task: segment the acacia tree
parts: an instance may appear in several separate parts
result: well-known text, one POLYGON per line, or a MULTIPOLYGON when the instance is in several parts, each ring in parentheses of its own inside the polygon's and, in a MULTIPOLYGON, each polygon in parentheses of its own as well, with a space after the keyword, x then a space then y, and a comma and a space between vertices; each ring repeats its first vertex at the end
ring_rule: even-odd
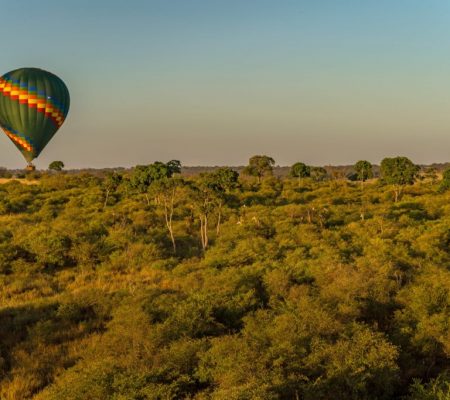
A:
POLYGON ((209 216, 214 209, 217 202, 217 195, 218 187, 216 182, 212 179, 211 174, 201 174, 196 185, 192 186, 194 202, 200 221, 200 235, 202 248, 204 252, 208 246, 209 241, 208 234, 208 228, 209 216))
POLYGON ((174 180, 173 175, 181 172, 181 163, 177 160, 172 160, 166 163, 158 161, 148 165, 142 166, 136 166, 130 178, 130 187, 139 193, 144 194, 148 205, 150 205, 150 199, 148 195, 150 191, 154 196, 156 205, 162 205, 164 210, 165 224, 168 229, 173 248, 174 254, 176 251, 176 245, 172 223, 174 211, 174 206, 177 190, 182 184, 182 179, 174 180))
POLYGON ((150 164, 147 168, 148 174, 150 178, 150 183, 149 188, 157 200, 155 205, 162 205, 164 213, 165 224, 171 240, 174 254, 176 252, 176 243, 173 230, 173 218, 175 202, 178 188, 182 186, 183 182, 182 178, 174 178, 174 174, 177 174, 181 172, 181 163, 177 160, 172 160, 167 163, 157 162, 150 164))
POLYGON ((415 181, 419 173, 420 167, 416 165, 406 157, 402 157, 398 156, 393 158, 384 158, 381 163, 381 171, 382 179, 384 183, 393 185, 394 197, 394 201, 397 202, 401 195, 404 186, 408 185, 412 185, 415 181))
POLYGON ((211 186, 216 194, 218 206, 218 210, 216 230, 216 234, 219 235, 220 233, 220 228, 222 213, 222 208, 227 196, 231 190, 235 189, 238 185, 239 173, 227 167, 223 167, 215 171, 211 175, 211 181, 213 182, 211 186))
POLYGON ((311 175, 311 168, 305 164, 301 162, 297 162, 291 166, 290 172, 290 176, 298 178, 299 185, 302 178, 310 177, 311 175))
POLYGON ((249 164, 245 168, 243 172, 247 175, 257 177, 258 183, 260 183, 263 176, 267 175, 271 175, 273 172, 273 167, 275 163, 274 158, 264 155, 255 155, 249 159, 249 164))
POLYGON ((182 187, 184 183, 183 178, 166 177, 154 181, 151 185, 150 191, 156 193, 158 197, 158 201, 157 205, 162 207, 164 214, 164 219, 167 230, 168 230, 174 253, 176 253, 176 242, 173 227, 173 219, 175 204, 178 194, 178 189, 182 187))
POLYGON ((191 191, 195 210, 198 215, 200 222, 200 235, 203 252, 205 251, 209 243, 208 228, 210 215, 216 212, 217 217, 216 234, 220 235, 220 228, 222 212, 222 208, 232 190, 238 187, 238 180, 239 174, 235 171, 227 167, 223 167, 215 171, 201 174, 197 180, 191 184, 191 191))
POLYGON ((62 171, 65 166, 63 162, 61 161, 54 161, 50 163, 48 169, 50 170, 59 172, 62 171))

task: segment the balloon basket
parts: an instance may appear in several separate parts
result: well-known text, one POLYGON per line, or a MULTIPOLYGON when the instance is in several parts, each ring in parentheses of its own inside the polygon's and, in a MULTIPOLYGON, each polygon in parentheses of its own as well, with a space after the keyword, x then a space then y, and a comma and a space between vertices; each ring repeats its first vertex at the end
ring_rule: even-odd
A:
POLYGON ((36 167, 32 164, 28 164, 26 168, 27 173, 28 172, 32 172, 36 170, 36 167))

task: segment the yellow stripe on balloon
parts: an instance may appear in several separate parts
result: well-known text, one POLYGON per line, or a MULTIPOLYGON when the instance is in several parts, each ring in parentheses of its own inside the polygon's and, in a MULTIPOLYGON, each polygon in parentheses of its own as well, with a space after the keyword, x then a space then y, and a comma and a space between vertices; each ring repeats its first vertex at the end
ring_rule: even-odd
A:
POLYGON ((17 97, 19 101, 27 100, 28 105, 34 107, 36 104, 36 108, 40 111, 44 111, 48 115, 52 117, 55 123, 59 126, 61 126, 65 118, 65 117, 62 111, 50 101, 40 96, 39 97, 34 93, 30 92, 26 89, 21 88, 17 85, 11 83, 4 79, 0 78, 0 92, 6 95, 17 97))

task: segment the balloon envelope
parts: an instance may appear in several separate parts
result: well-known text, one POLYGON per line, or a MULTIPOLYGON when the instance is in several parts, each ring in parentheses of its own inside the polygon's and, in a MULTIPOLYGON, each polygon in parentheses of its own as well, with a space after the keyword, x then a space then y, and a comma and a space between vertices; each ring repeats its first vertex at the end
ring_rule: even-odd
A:
POLYGON ((10 72, 0 77, 0 125, 6 134, 21 152, 26 160, 30 162, 38 156, 63 123, 68 113, 70 102, 69 92, 63 81, 52 73, 36 68, 22 68, 10 72))

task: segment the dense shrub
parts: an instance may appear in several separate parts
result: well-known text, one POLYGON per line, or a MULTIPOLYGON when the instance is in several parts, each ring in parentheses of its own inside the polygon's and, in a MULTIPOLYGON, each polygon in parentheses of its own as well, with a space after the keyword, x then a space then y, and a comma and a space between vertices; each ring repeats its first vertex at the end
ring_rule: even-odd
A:
POLYGON ((267 172, 235 182, 236 174, 222 169, 235 180, 228 188, 218 185, 213 174, 177 179, 175 187, 166 181, 152 188, 152 176, 145 191, 134 188, 127 172, 111 186, 102 174, 45 174, 29 186, 14 181, 0 186, 0 399, 100 399, 315 399, 448 399, 450 279, 450 193, 432 179, 423 179, 402 188, 402 195, 392 202, 392 187, 370 180, 361 184, 340 179, 333 171, 311 170, 312 177, 277 178, 267 172))

